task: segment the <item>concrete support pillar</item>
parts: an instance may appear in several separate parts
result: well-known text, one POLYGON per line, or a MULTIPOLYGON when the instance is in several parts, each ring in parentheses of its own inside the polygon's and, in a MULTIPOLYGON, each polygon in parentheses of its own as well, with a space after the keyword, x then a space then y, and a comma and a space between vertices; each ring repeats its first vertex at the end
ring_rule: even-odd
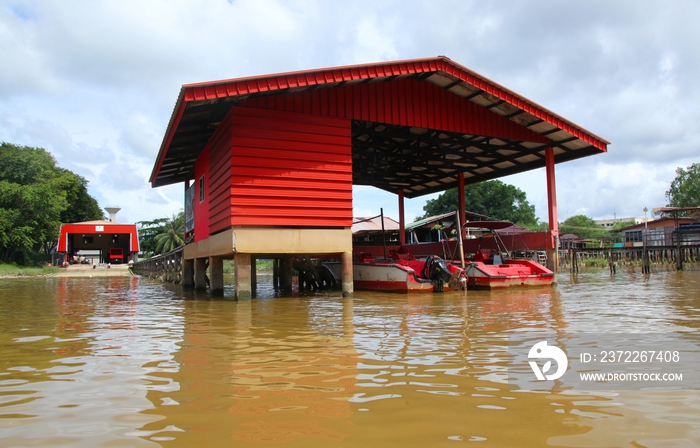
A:
POLYGON ((352 295, 354 291, 353 276, 353 272, 352 251, 347 251, 342 253, 341 259, 342 267, 342 293, 343 297, 348 297, 352 295))
POLYGON ((195 289, 200 290, 206 290, 207 286, 206 281, 206 258, 196 258, 194 261, 194 285, 195 289))
POLYGON ((186 288, 190 288, 194 287, 194 260, 190 259, 182 259, 182 286, 186 288))
POLYGON ((210 293, 214 296, 222 296, 224 291, 223 266, 223 257, 215 256, 210 256, 209 259, 210 283, 210 293))
POLYGON ((557 209, 556 186, 554 160, 554 151, 552 147, 545 149, 548 205, 550 236, 549 246, 547 249, 547 268, 551 270, 556 274, 558 272, 559 264, 558 256, 559 236, 557 209))
POLYGON ((291 291, 292 287, 293 267, 293 257, 285 257, 282 261, 281 277, 280 281, 282 290, 285 291, 291 291))
POLYGON ((251 254, 237 253, 234 256, 235 289, 236 300, 245 301, 252 299, 251 274, 251 254))

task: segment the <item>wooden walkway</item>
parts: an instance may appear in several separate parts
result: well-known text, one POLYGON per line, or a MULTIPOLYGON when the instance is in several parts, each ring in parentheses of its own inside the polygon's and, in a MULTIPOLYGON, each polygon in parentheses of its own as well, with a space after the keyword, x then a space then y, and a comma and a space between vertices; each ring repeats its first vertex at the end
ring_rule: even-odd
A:
POLYGON ((155 256, 145 260, 134 263, 132 269, 136 274, 150 278, 175 283, 182 283, 183 279, 183 257, 184 245, 166 253, 155 256))

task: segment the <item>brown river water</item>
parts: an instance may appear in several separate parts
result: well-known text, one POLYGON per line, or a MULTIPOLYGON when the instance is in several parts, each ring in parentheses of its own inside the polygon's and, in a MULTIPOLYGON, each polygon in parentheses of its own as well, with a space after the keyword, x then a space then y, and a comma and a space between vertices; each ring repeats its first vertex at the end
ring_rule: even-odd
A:
POLYGON ((618 332, 684 334, 700 347, 700 272, 663 272, 650 275, 624 274, 611 278, 606 270, 560 276, 556 287, 411 295, 356 292, 352 298, 342 298, 338 292, 278 294, 270 288, 271 279, 259 274, 258 297, 249 302, 235 302, 137 277, 0 279, 0 447, 114 447, 118 446, 215 447, 283 446, 288 447, 449 447, 467 445, 490 447, 700 447, 700 389, 690 388, 674 390, 526 391, 509 388, 507 381, 507 336, 518 329, 547 329, 562 334, 618 332))

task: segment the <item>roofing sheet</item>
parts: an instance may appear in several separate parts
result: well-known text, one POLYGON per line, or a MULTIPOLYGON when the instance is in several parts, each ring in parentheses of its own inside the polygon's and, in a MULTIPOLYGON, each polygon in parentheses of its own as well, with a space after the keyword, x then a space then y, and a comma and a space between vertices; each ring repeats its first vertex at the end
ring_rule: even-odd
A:
MULTIPOLYGON (((351 229, 353 235, 359 235, 357 234, 380 232, 382 231, 382 220, 380 216, 376 216, 371 218, 357 217, 353 218, 353 223, 351 229)), ((391 218, 384 216, 384 231, 399 231, 399 223, 391 218)))
MULTIPOLYGON (((434 86, 460 101, 470 102, 485 112, 490 124, 482 126, 483 131, 466 134, 441 129, 454 118, 448 115, 441 120, 432 119, 432 112, 425 110, 425 124, 418 127, 400 126, 401 112, 385 114, 381 109, 402 97, 398 87, 394 98, 375 98, 379 112, 373 121, 367 119, 358 104, 346 106, 347 118, 354 118, 353 139, 354 183, 376 186, 394 193, 403 190, 407 199, 457 186, 457 174, 463 173, 468 184, 541 167, 545 164, 544 151, 553 148, 556 163, 605 152, 609 142, 532 101, 443 56, 429 58, 317 69, 183 85, 180 92, 151 175, 151 182, 154 187, 192 179, 195 161, 211 135, 232 106, 246 103, 270 106, 265 98, 285 96, 279 104, 310 99, 317 91, 345 89, 350 86, 364 87, 386 82, 395 85, 408 79, 434 86), (528 140, 517 138, 498 138, 497 134, 507 128, 492 116, 518 126, 538 137, 528 140), (442 128, 430 129, 431 123, 442 128)), ((428 96, 417 97, 412 101, 427 101, 435 95, 431 89, 421 89, 428 96)), ((320 114, 329 109, 330 103, 318 104, 320 114)), ((304 103, 291 106, 294 110, 315 106, 304 103)), ((363 94, 362 100, 366 102, 371 95, 363 94)))

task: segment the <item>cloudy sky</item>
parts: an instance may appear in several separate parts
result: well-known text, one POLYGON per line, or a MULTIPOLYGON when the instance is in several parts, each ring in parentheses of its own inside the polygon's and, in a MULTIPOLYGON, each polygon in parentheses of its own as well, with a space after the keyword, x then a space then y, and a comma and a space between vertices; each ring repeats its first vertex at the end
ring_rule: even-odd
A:
MULTIPOLYGON (((375 0, 180 0, 146 1, 0 0, 0 141, 47 148, 62 166, 90 180, 89 192, 102 206, 121 205, 118 222, 134 222, 173 215, 183 207, 182 185, 152 189, 148 180, 181 84, 306 69, 443 55, 517 92, 612 142, 607 153, 557 165, 557 184, 560 221, 580 213, 597 219, 643 216, 643 208, 664 206, 666 192, 677 167, 686 167, 700 160, 700 26, 700 1, 665 1, 455 0, 451 1, 375 0)), ((382 206, 386 215, 398 218, 396 196, 363 186, 354 190, 355 217, 375 215, 382 206)), ((541 219, 548 220, 543 169, 502 179, 525 191, 541 219)), ((422 206, 434 195, 406 201, 407 221, 423 213, 422 206)))

